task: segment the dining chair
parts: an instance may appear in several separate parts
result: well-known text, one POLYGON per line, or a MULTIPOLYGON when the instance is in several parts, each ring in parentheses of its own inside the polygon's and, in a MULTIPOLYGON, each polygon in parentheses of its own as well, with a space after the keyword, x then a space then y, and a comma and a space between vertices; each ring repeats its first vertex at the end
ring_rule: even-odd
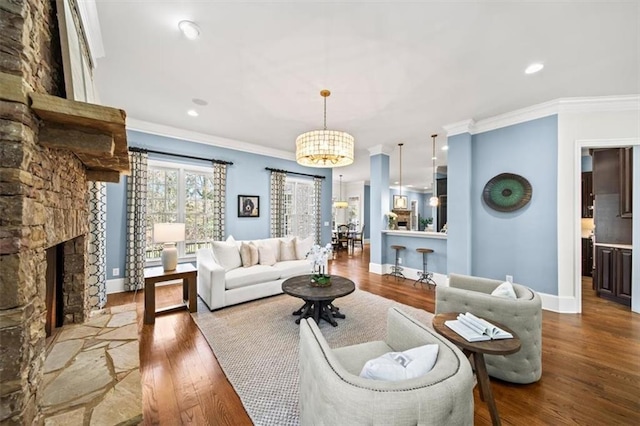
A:
POLYGON ((355 243, 359 244, 361 249, 363 248, 363 237, 366 226, 367 225, 363 225, 360 231, 360 232, 355 233, 355 234, 352 240, 352 245, 355 250, 355 243))
POLYGON ((347 248, 348 251, 349 245, 349 229, 348 225, 344 224, 338 226, 337 231, 338 249, 347 248))

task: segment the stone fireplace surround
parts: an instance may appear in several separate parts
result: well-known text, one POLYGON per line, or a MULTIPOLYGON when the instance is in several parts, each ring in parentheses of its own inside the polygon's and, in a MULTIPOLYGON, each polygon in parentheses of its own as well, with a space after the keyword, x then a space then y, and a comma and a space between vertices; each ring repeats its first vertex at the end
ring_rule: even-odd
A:
POLYGON ((0 424, 38 424, 44 422, 38 408, 41 390, 45 352, 45 301, 46 249, 65 242, 64 323, 84 322, 89 312, 86 274, 89 215, 87 204, 87 180, 84 164, 70 151, 49 149, 38 144, 39 122, 31 110, 26 92, 30 91, 60 96, 62 91, 60 51, 57 42, 57 25, 54 2, 37 0, 15 0, 0 4, 0 19, 3 23, 0 44, 0 141, 0 271, 0 381, 0 424), (14 90, 7 95, 6 87, 14 90), (19 85, 6 83, 19 81, 19 85))

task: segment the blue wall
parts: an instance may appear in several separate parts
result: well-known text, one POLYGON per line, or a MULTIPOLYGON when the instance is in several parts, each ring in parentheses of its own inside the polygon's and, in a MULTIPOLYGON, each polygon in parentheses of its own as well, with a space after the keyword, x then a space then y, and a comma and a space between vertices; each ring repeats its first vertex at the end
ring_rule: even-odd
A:
MULTIPOLYGON (((371 211, 370 204, 370 186, 365 184, 364 189, 364 211, 363 215, 364 225, 370 224, 371 211)), ((369 239, 370 235, 370 225, 365 227, 363 235, 363 239, 369 239)))
MULTIPOLYGON (((331 222, 331 191, 332 169, 308 168, 299 165, 294 161, 234 150, 193 142, 132 131, 127 131, 129 146, 150 149, 170 153, 196 156, 234 162, 227 169, 226 236, 231 235, 238 240, 268 238, 270 231, 270 211, 269 198, 270 172, 264 169, 267 167, 315 175, 325 176, 322 186, 322 244, 329 243, 331 236, 330 226, 325 227, 324 222, 331 222), (260 218, 237 218, 237 195, 260 195, 260 218)), ((120 268, 122 277, 125 260, 124 252, 125 242, 126 202, 126 178, 122 178, 120 184, 107 184, 107 278, 112 280, 112 268, 120 268)), ((188 160, 154 154, 149 154, 149 159, 167 159, 173 161, 206 166, 212 164, 206 161, 188 160)))
POLYGON ((383 245, 382 230, 386 228, 386 220, 385 216, 390 205, 389 186, 389 156, 385 153, 375 154, 370 156, 370 228, 370 264, 382 265, 386 259, 385 254, 382 249, 383 245))
POLYGON ((472 233, 471 224, 471 198, 469 189, 472 181, 472 137, 470 133, 464 133, 449 137, 447 142, 449 147, 448 154, 447 204, 447 249, 450 254, 447 259, 447 272, 469 275, 472 273, 471 268, 471 237, 472 233))
MULTIPOLYGON (((472 275, 504 280, 506 274, 513 275, 514 281, 529 286, 538 291, 558 295, 557 234, 557 115, 547 117, 479 134, 473 136, 471 161, 472 165, 471 191, 472 275), (506 172, 514 173, 524 177, 530 182, 533 190, 531 201, 523 208, 511 213, 498 212, 488 207, 481 198, 484 185, 494 176, 506 172)), ((450 199, 449 210, 457 209, 450 199)))
POLYGON ((592 170, 592 156, 588 155, 585 155, 581 157, 581 171, 584 172, 591 172, 592 170))

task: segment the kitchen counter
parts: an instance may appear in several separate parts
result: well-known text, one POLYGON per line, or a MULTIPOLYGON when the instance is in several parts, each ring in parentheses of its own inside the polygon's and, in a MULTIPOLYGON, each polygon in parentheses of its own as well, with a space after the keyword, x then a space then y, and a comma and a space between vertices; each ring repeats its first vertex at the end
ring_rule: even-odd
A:
POLYGON ((603 243, 596 243, 593 245, 598 246, 603 246, 616 248, 627 249, 632 249, 632 245, 630 244, 621 244, 603 243))
POLYGON ((417 272, 422 270, 423 266, 423 254, 416 251, 419 248, 428 248, 434 251, 428 255, 428 270, 435 273, 439 277, 436 281, 441 278, 446 280, 447 268, 447 234, 438 232, 426 231, 394 230, 382 230, 382 245, 383 249, 382 264, 390 265, 394 264, 396 252, 390 247, 393 245, 398 245, 406 247, 399 254, 401 260, 400 262, 405 269, 405 275, 409 278, 415 279, 417 272))
POLYGON ((446 233, 427 231, 421 231, 399 230, 382 230, 383 234, 406 237, 423 238, 443 239, 447 239, 447 235, 446 233))

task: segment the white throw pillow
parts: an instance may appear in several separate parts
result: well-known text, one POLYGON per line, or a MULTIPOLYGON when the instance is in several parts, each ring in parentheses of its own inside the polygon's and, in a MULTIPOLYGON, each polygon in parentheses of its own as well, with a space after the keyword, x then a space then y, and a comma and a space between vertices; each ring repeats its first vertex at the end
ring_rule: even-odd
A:
POLYGON ((214 241, 212 244, 212 250, 217 263, 227 271, 240 267, 242 264, 240 253, 235 243, 222 242, 218 241, 214 241))
POLYGON ((256 247, 253 243, 249 243, 241 242, 240 253, 242 261, 242 267, 249 267, 258 264, 259 260, 259 254, 257 246, 256 247))
POLYGON ((270 266, 276 264, 276 257, 274 252, 271 246, 267 244, 258 244, 259 260, 259 264, 266 265, 270 266))
POLYGON ((360 374, 360 377, 376 380, 396 381, 415 378, 423 375, 430 371, 436 363, 439 349, 439 345, 435 344, 430 344, 399 352, 391 352, 366 362, 360 374))
POLYGON ((491 294, 491 295, 505 298, 516 299, 517 297, 512 284, 506 280, 496 288, 491 294))
POLYGON ((295 252, 297 260, 302 260, 306 259, 307 254, 311 249, 314 243, 314 236, 309 236, 303 240, 299 237, 295 237, 295 252))
POLYGON ((295 243, 293 239, 289 240, 280 240, 280 261, 284 261, 295 260, 297 259, 296 254, 295 247, 295 243))

